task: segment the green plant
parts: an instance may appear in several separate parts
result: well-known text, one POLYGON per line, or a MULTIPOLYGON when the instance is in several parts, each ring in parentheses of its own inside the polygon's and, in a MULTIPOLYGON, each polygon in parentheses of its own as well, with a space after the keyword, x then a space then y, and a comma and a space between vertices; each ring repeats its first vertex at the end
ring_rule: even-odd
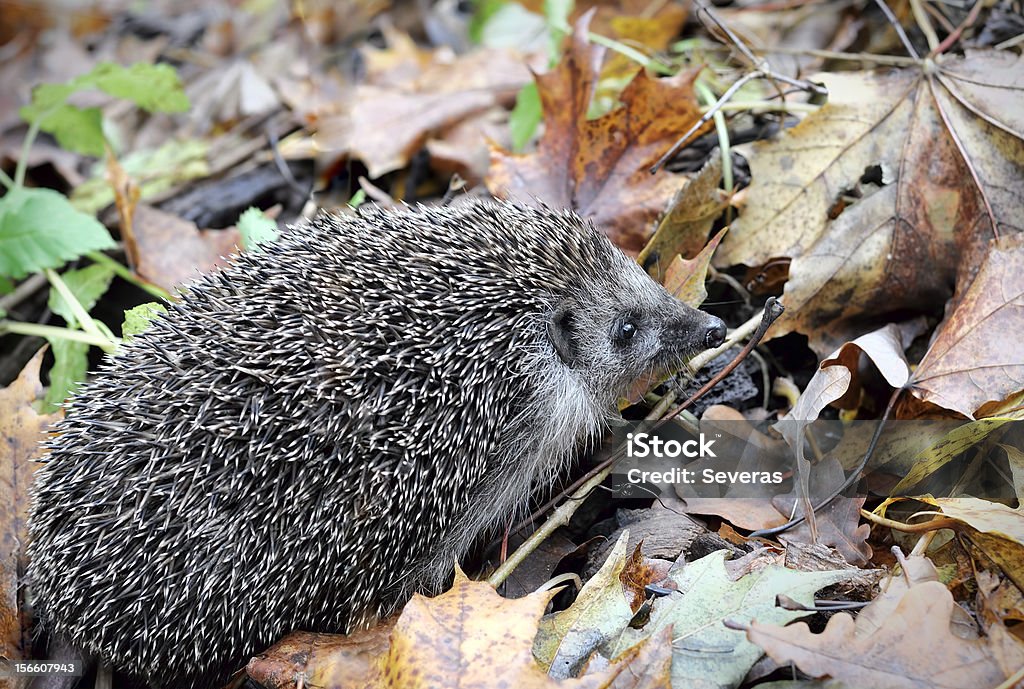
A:
POLYGON ((29 126, 13 179, 0 171, 0 183, 7 189, 0 201, 0 281, 9 282, 42 271, 51 285, 49 308, 67 322, 65 328, 0 319, 0 334, 11 333, 42 336, 50 342, 55 358, 47 404, 51 409, 62 402, 85 376, 88 348, 93 345, 113 353, 120 341, 103 323, 92 318, 88 312, 108 288, 115 274, 134 282, 157 296, 166 297, 166 292, 139 280, 126 268, 101 252, 116 246, 108 231, 95 217, 75 209, 65 196, 51 189, 26 188, 25 179, 29 151, 40 131, 51 133, 63 148, 90 156, 113 155, 103 131, 101 110, 96 107, 80 107, 70 102, 73 95, 92 90, 130 101, 148 111, 181 112, 190 106, 174 69, 167 65, 136 64, 129 67, 104 62, 85 74, 62 84, 43 84, 33 89, 32 100, 18 112, 29 126), (80 257, 88 257, 93 264, 60 275, 55 270, 80 257))

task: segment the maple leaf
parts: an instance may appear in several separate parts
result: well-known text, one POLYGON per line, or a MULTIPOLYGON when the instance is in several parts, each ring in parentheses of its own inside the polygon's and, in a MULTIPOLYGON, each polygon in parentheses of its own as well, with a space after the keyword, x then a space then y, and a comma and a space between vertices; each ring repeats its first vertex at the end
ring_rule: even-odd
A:
POLYGON ((686 71, 665 80, 652 77, 640 70, 619 97, 624 106, 596 119, 586 119, 605 50, 586 41, 589 13, 577 22, 569 50, 555 69, 536 78, 545 119, 545 129, 533 153, 517 154, 492 146, 491 169, 485 181, 489 190, 497 196, 512 197, 529 204, 539 200, 552 206, 571 208, 595 222, 622 248, 635 254, 644 246, 655 221, 684 180, 667 172, 652 176, 648 170, 681 133, 689 129, 702 115, 692 89, 699 70, 686 71))
POLYGON ((911 379, 912 389, 920 399, 954 410, 972 419, 988 402, 997 402, 1024 388, 1024 362, 1019 351, 1020 335, 1024 329, 1024 235, 1017 234, 994 241, 973 282, 960 296, 955 307, 936 332, 931 345, 911 379))
POLYGON ((989 239, 1024 229, 1019 210, 1024 196, 1024 60, 1008 53, 985 51, 921 62, 916 68, 874 73, 829 74, 821 77, 831 93, 828 104, 775 141, 759 145, 751 160, 752 182, 741 217, 733 226, 716 259, 716 265, 760 264, 779 256, 793 257, 783 300, 788 309, 772 330, 773 337, 794 331, 809 335, 811 346, 821 355, 900 311, 929 311, 971 282, 989 239), (853 194, 862 197, 847 207, 843 198, 853 194))

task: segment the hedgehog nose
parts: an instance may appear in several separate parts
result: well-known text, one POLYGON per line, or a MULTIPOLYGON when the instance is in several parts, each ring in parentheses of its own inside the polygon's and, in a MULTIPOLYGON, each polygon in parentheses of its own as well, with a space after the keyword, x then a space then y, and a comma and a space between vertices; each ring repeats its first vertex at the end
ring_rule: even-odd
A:
POLYGON ((705 348, 714 348, 719 346, 724 342, 726 335, 726 324, 720 319, 713 316, 709 316, 709 324, 706 329, 704 339, 705 348))

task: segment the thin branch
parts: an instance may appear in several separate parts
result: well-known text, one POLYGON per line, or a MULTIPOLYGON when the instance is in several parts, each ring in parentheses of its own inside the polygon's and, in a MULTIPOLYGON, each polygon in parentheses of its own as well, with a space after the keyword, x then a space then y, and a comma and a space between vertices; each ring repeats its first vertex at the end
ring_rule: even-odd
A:
POLYGON ((929 17, 922 4, 922 0, 910 0, 910 5, 916 22, 926 39, 930 50, 929 54, 933 54, 936 50, 940 42, 929 17))
POLYGON ((781 47, 763 48, 755 48, 755 52, 787 55, 817 57, 825 59, 867 62, 872 62, 883 65, 904 66, 915 66, 920 64, 920 60, 903 56, 874 54, 870 53, 854 53, 816 49, 798 49, 781 47))
POLYGON ((896 32, 908 54, 915 59, 920 59, 920 56, 910 41, 903 28, 893 13, 884 0, 874 0, 896 32))
MULTIPOLYGON (((885 411, 874 432, 867 449, 860 463, 844 482, 825 499, 813 507, 812 511, 816 513, 821 511, 846 490, 851 486, 860 481, 861 475, 874 453, 884 428, 899 396, 904 388, 896 388, 891 396, 885 411)), ((803 522, 808 515, 804 514, 776 527, 758 530, 751 533, 750 537, 763 537, 775 535, 786 531, 803 522)))
MULTIPOLYGON (((985 3, 981 0, 977 0, 971 9, 964 21, 952 32, 934 49, 930 55, 941 54, 947 50, 959 40, 964 31, 972 26, 980 14, 981 9, 985 3)), ((995 48, 999 49, 1004 46, 998 44, 995 48)))

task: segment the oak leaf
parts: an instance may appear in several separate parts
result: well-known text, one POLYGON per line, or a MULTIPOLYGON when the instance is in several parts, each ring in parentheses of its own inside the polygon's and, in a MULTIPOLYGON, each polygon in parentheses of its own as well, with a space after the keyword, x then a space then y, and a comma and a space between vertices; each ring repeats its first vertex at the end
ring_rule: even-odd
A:
MULTIPOLYGON (((952 595, 940 582, 925 582, 911 587, 880 627, 873 618, 870 625, 862 625, 847 613, 839 613, 832 617, 821 634, 813 634, 805 623, 799 622, 787 627, 757 622, 750 625, 747 632, 748 639, 763 648, 778 663, 794 663, 804 672, 813 677, 831 677, 852 686, 882 689, 922 689, 927 688, 960 689, 964 687, 998 686, 1007 676, 995 654, 1007 652, 1004 646, 996 650, 987 641, 962 639, 951 632, 950 624, 954 603, 952 595)), ((1017 656, 1016 662, 1024 664, 1024 645, 1009 650, 1017 656)))
POLYGON ((557 68, 536 78, 544 115, 544 131, 533 153, 515 154, 500 148, 492 148, 492 167, 485 181, 489 190, 497 196, 510 197, 533 204, 537 199, 554 207, 572 208, 596 223, 622 248, 635 254, 644 246, 654 223, 684 180, 665 171, 651 176, 649 169, 682 132, 686 131, 701 115, 692 87, 699 70, 684 71, 671 78, 659 79, 640 71, 619 96, 623 106, 593 120, 586 118, 606 50, 586 41, 589 14, 578 21, 568 50, 557 68))

